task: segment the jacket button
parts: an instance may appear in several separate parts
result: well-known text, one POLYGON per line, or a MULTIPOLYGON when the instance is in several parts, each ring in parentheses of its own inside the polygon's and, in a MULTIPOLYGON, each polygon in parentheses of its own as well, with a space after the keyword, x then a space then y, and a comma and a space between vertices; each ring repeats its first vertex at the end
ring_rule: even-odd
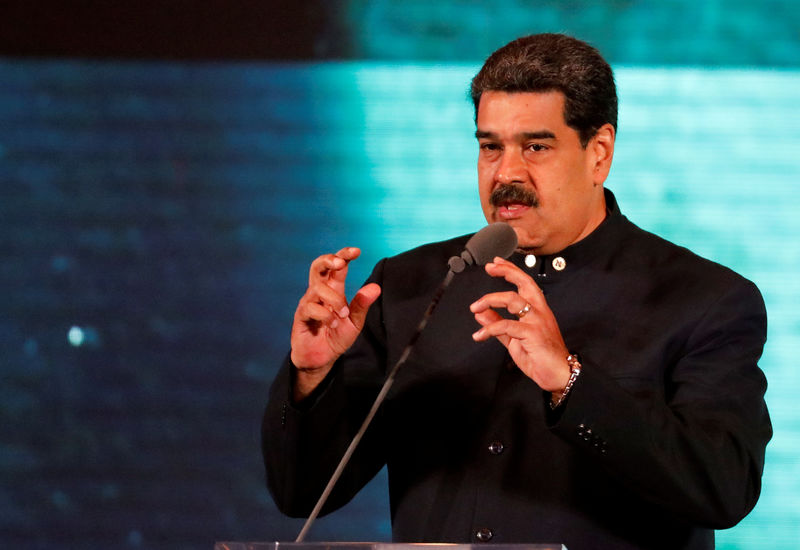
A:
POLYGON ((475 535, 478 541, 482 542, 486 542, 490 541, 493 537, 493 531, 488 528, 481 528, 476 531, 475 535))
POLYGON ((504 450, 504 446, 502 442, 498 441, 493 441, 488 447, 489 452, 494 455, 498 455, 502 453, 504 450))

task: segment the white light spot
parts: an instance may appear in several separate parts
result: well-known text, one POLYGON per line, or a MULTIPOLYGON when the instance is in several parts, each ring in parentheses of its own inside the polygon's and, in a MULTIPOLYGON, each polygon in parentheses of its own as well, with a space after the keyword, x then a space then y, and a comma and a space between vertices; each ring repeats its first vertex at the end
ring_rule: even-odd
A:
POLYGON ((69 329, 68 334, 68 340, 71 345, 75 347, 79 347, 84 343, 85 339, 85 334, 83 329, 77 326, 74 326, 69 329))

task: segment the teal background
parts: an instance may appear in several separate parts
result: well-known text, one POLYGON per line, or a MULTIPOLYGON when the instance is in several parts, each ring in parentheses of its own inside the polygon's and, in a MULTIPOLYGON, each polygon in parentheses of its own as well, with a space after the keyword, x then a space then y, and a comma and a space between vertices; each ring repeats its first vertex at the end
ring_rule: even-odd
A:
MULTIPOLYGON (((288 326, 312 258, 350 244, 362 247, 363 257, 351 265, 350 294, 380 258, 420 244, 474 231, 484 223, 477 199, 473 113, 466 96, 469 80, 491 50, 522 33, 547 30, 569 31, 598 45, 615 67, 620 97, 620 125, 613 168, 607 184, 616 194, 624 213, 639 225, 733 268, 758 284, 769 313, 769 338, 761 364, 770 382, 767 399, 776 432, 768 450, 762 497, 756 509, 736 528, 718 533, 718 549, 795 548, 800 537, 800 436, 800 378, 793 360, 799 348, 800 199, 795 189, 800 178, 800 9, 790 0, 763 2, 669 0, 597 2, 338 2, 319 10, 312 32, 292 18, 291 32, 307 45, 303 59, 289 62, 267 52, 242 59, 118 59, 80 55, 0 56, 0 502, 0 546, 34 548, 210 548, 215 540, 291 540, 303 522, 281 517, 266 492, 259 452, 259 422, 269 385, 288 346, 288 326), (74 326, 84 333, 81 341, 67 339, 74 326)), ((314 540, 388 540, 390 533, 383 471, 349 506, 318 522, 309 536, 314 540)), ((185 44, 206 42, 208 32, 167 33, 185 44)), ((281 28, 279 11, 266 14, 281 28)))

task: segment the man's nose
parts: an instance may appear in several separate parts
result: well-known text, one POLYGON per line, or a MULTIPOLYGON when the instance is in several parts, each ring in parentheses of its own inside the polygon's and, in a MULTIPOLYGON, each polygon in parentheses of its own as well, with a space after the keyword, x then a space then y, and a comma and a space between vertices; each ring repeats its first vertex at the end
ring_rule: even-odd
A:
POLYGON ((524 162, 521 155, 518 151, 506 150, 503 154, 496 171, 495 178, 498 184, 502 184, 521 183, 525 181, 527 174, 524 162))

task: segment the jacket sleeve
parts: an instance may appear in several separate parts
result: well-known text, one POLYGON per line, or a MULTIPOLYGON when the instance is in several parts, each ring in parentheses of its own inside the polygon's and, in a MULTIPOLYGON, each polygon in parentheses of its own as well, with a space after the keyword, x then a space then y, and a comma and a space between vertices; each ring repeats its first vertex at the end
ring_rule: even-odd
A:
POLYGON ((564 407, 556 413, 549 413, 550 428, 557 434, 596 457, 614 477, 650 501, 693 523, 716 529, 732 527, 754 507, 760 492, 766 445, 773 433, 764 398, 766 379, 757 364, 766 339, 766 313, 761 295, 752 283, 743 280, 722 294, 694 326, 677 361, 666 371, 663 394, 643 388, 625 387, 591 363, 591 358, 583 358, 583 369, 564 407))
MULTIPOLYGON (((385 357, 381 315, 381 297, 371 306, 363 331, 351 348, 339 358, 326 379, 309 397, 296 404, 291 400, 294 368, 287 356, 272 385, 262 423, 262 451, 269 489, 279 510, 292 517, 307 517, 311 512, 353 437, 361 426, 383 382, 385 357)), ((321 513, 326 514, 344 505, 378 472, 385 462, 380 437, 383 432, 380 428, 381 418, 380 412, 375 418, 338 482, 321 513)), ((380 284, 381 262, 376 267, 369 280, 380 284)))

